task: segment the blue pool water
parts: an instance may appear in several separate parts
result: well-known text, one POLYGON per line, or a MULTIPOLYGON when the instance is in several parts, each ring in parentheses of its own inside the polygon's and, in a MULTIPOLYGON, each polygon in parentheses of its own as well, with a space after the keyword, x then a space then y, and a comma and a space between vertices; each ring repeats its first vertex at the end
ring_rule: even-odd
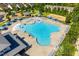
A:
POLYGON ((56 32, 60 30, 60 27, 55 25, 50 24, 43 22, 37 22, 33 24, 22 24, 18 26, 21 31, 29 33, 31 35, 36 38, 36 40, 38 44, 44 46, 42 45, 46 46, 50 45, 51 41, 50 36, 52 32, 56 32))

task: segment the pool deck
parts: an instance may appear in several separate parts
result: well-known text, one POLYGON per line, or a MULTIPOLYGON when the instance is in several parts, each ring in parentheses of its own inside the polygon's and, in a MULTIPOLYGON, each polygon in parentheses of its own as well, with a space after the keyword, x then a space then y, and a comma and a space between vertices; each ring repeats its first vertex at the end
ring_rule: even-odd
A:
POLYGON ((21 37, 25 37, 25 39, 24 40, 28 42, 28 43, 33 45, 32 46, 28 51, 25 52, 28 54, 32 56, 42 56, 53 55, 56 50, 57 52, 57 47, 58 49, 59 45, 63 40, 65 36, 67 28, 67 25, 61 23, 53 20, 47 19, 49 18, 41 17, 33 17, 28 19, 32 19, 30 20, 26 20, 18 21, 14 23, 10 26, 9 25, 9 29, 6 31, 2 31, 2 33, 8 32, 9 31, 14 34, 15 33, 16 33, 21 37), (13 31, 13 27, 17 24, 30 24, 36 22, 34 21, 41 20, 48 23, 53 24, 54 24, 61 27, 62 29, 58 32, 51 33, 51 37, 50 35, 51 41, 51 45, 49 46, 39 46, 36 41, 35 39, 37 38, 33 38, 31 35, 30 37, 28 33, 24 33, 17 30, 13 31))
POLYGON ((51 16, 53 19, 53 17, 61 21, 65 21, 66 19, 66 17, 55 14, 50 14, 47 16, 51 16))

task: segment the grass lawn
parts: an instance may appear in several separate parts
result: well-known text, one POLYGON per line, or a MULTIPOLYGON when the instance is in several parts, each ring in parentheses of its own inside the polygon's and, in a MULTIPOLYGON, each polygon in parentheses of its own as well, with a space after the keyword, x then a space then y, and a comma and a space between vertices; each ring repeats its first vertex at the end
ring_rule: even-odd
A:
POLYGON ((35 10, 32 12, 32 14, 37 15, 38 14, 38 10, 33 9, 35 10))
POLYGON ((43 16, 47 16, 46 17, 51 13, 45 12, 43 12, 43 16))

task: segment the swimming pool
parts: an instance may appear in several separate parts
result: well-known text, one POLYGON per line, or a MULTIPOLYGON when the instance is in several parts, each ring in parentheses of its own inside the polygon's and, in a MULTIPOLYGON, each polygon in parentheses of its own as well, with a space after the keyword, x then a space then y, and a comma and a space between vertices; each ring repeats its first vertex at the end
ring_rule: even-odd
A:
POLYGON ((28 34, 36 38, 37 43, 40 45, 45 46, 49 46, 51 42, 50 36, 52 32, 58 32, 60 29, 60 27, 52 24, 50 24, 43 22, 35 22, 37 23, 29 24, 22 24, 17 27, 21 30, 19 31, 30 33, 28 34))

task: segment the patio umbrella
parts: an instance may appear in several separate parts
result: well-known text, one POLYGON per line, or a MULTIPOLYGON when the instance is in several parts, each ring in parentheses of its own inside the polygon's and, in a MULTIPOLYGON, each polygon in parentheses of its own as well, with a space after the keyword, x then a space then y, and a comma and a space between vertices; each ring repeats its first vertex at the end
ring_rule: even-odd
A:
POLYGON ((8 28, 6 27, 4 27, 4 30, 8 30, 8 28))

